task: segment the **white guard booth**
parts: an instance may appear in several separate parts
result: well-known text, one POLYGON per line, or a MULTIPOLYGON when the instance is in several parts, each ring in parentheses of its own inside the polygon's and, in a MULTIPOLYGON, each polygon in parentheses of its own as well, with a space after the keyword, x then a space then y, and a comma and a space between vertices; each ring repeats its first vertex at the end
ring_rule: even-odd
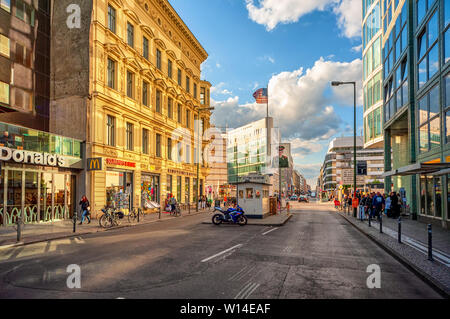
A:
POLYGON ((269 199, 269 188, 271 184, 263 182, 254 181, 250 181, 246 180, 235 184, 237 186, 238 194, 238 202, 239 206, 243 209, 245 213, 248 218, 259 218, 261 219, 266 217, 270 214, 269 199))

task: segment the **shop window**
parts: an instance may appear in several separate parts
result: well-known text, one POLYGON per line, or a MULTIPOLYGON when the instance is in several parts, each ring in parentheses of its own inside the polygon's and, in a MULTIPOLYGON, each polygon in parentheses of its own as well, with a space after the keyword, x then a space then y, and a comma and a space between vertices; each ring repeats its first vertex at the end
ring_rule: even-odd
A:
POLYGON ((126 172, 114 171, 110 170, 106 172, 106 205, 109 207, 121 209, 129 209, 132 207, 133 191, 133 177, 132 173, 126 172))
POLYGON ((167 175, 167 193, 173 195, 172 192, 172 175, 167 175))
POLYGON ((154 208, 155 206, 152 205, 151 202, 159 203, 160 187, 160 177, 156 175, 141 174, 141 208, 145 210, 154 208))
POLYGON ((450 143, 450 73, 446 75, 444 79, 445 83, 444 101, 443 105, 445 110, 445 119, 446 143, 450 143))
POLYGON ((434 180, 434 199, 435 213, 435 217, 442 217, 442 210, 441 206, 442 202, 442 193, 441 178, 439 177, 435 177, 434 180))
POLYGON ((249 199, 253 199, 253 188, 246 188, 246 198, 249 199))
POLYGON ((185 203, 190 203, 190 179, 189 177, 185 177, 185 203))
POLYGON ((52 219, 52 196, 53 190, 52 192, 53 179, 52 174, 48 173, 40 173, 41 175, 40 194, 41 192, 40 205, 40 220, 44 221, 48 221, 52 219))
POLYGON ((181 195, 182 191, 182 178, 181 176, 177 176, 177 200, 180 204, 182 201, 181 195))

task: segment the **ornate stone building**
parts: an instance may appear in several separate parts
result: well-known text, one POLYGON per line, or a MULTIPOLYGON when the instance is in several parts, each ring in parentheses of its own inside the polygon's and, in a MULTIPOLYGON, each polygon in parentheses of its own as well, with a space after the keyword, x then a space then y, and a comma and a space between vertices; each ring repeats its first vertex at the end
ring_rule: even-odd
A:
MULTIPOLYGON (((167 0, 61 0, 54 4, 52 48, 52 90, 54 97, 51 107, 51 112, 58 115, 50 119, 50 127, 54 132, 85 140, 85 151, 87 162, 85 184, 86 193, 97 211, 105 205, 123 205, 127 207, 149 207, 149 202, 163 203, 167 194, 172 193, 180 202, 195 202, 197 186, 197 159, 201 158, 199 151, 199 137, 210 125, 209 94, 211 83, 201 80, 200 64, 207 59, 207 53, 167 0), (81 28, 66 28, 67 8, 70 4, 77 4, 81 10, 81 28), (90 166, 91 158, 98 158, 101 164, 98 168, 90 166), (63 118, 72 119, 71 123, 57 121, 63 118)), ((204 181, 208 173, 207 165, 200 159, 199 179, 201 196, 204 191, 204 181)), ((202 141, 202 150, 208 141, 202 141)))

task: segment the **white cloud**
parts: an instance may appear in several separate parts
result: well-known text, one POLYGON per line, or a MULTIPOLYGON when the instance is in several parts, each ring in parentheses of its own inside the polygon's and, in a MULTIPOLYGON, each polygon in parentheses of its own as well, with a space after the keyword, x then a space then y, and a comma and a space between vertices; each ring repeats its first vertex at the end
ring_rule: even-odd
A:
POLYGON ((336 1, 337 0, 302 0, 300 5, 299 0, 262 0, 259 2, 259 6, 256 6, 254 0, 246 0, 246 5, 250 19, 259 24, 265 25, 267 30, 270 31, 274 29, 279 23, 289 23, 296 22, 304 15, 316 10, 324 10, 327 5, 336 1))
MULTIPOLYGON (((361 79, 362 62, 359 58, 351 62, 342 62, 326 61, 322 58, 315 62, 314 66, 304 72, 303 67, 297 70, 283 72, 272 76, 269 83, 269 114, 275 118, 281 130, 283 139, 289 138, 293 139, 298 138, 304 141, 311 141, 328 139, 339 131, 342 121, 334 110, 333 104, 337 102, 344 104, 353 105, 353 89, 349 86, 330 89, 330 80, 351 81, 361 79)), ((245 104, 239 103, 239 98, 235 96, 223 101, 211 101, 215 109, 213 113, 213 122, 218 126, 225 126, 225 122, 230 127, 238 127, 266 116, 266 106, 262 104, 250 103, 245 104)))
POLYGON ((333 10, 338 18, 338 25, 342 31, 344 36, 351 38, 361 36, 362 12, 362 0, 342 0, 333 10))
POLYGON ((268 31, 273 30, 279 23, 284 24, 298 22, 301 17, 314 11, 322 11, 331 8, 333 12, 337 17, 337 23, 343 35, 350 38, 360 36, 361 30, 362 0, 300 0, 260 0, 258 5, 255 0, 246 0, 246 6, 249 13, 249 18, 255 22, 264 25, 268 31))
POLYGON ((361 52, 362 50, 362 44, 360 44, 360 45, 352 47, 351 50, 354 52, 361 52))

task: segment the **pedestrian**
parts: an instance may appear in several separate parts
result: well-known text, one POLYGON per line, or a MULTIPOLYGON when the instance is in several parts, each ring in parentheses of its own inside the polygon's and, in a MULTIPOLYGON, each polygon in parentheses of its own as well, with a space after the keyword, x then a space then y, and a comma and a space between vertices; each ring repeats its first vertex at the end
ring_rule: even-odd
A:
POLYGON ((388 217, 392 217, 391 208, 391 198, 392 192, 390 196, 385 196, 385 215, 388 217))
POLYGON ((372 216, 373 217, 377 216, 378 221, 379 220, 381 215, 381 213, 384 209, 385 203, 385 201, 383 197, 380 192, 376 192, 378 193, 374 196, 372 204, 373 209, 372 216))
POLYGON ((173 196, 172 195, 169 201, 169 204, 171 208, 171 212, 173 213, 175 211, 176 207, 177 200, 175 200, 177 199, 173 196))
POLYGON ((391 197, 390 195, 391 205, 392 217, 394 218, 398 218, 400 215, 400 208, 399 201, 396 191, 392 192, 391 197))
POLYGON ((82 216, 81 220, 79 224, 80 225, 83 223, 85 218, 89 219, 88 220, 88 225, 91 221, 90 216, 90 204, 86 196, 84 195, 83 195, 81 200, 79 203, 80 207, 81 205, 82 216))

